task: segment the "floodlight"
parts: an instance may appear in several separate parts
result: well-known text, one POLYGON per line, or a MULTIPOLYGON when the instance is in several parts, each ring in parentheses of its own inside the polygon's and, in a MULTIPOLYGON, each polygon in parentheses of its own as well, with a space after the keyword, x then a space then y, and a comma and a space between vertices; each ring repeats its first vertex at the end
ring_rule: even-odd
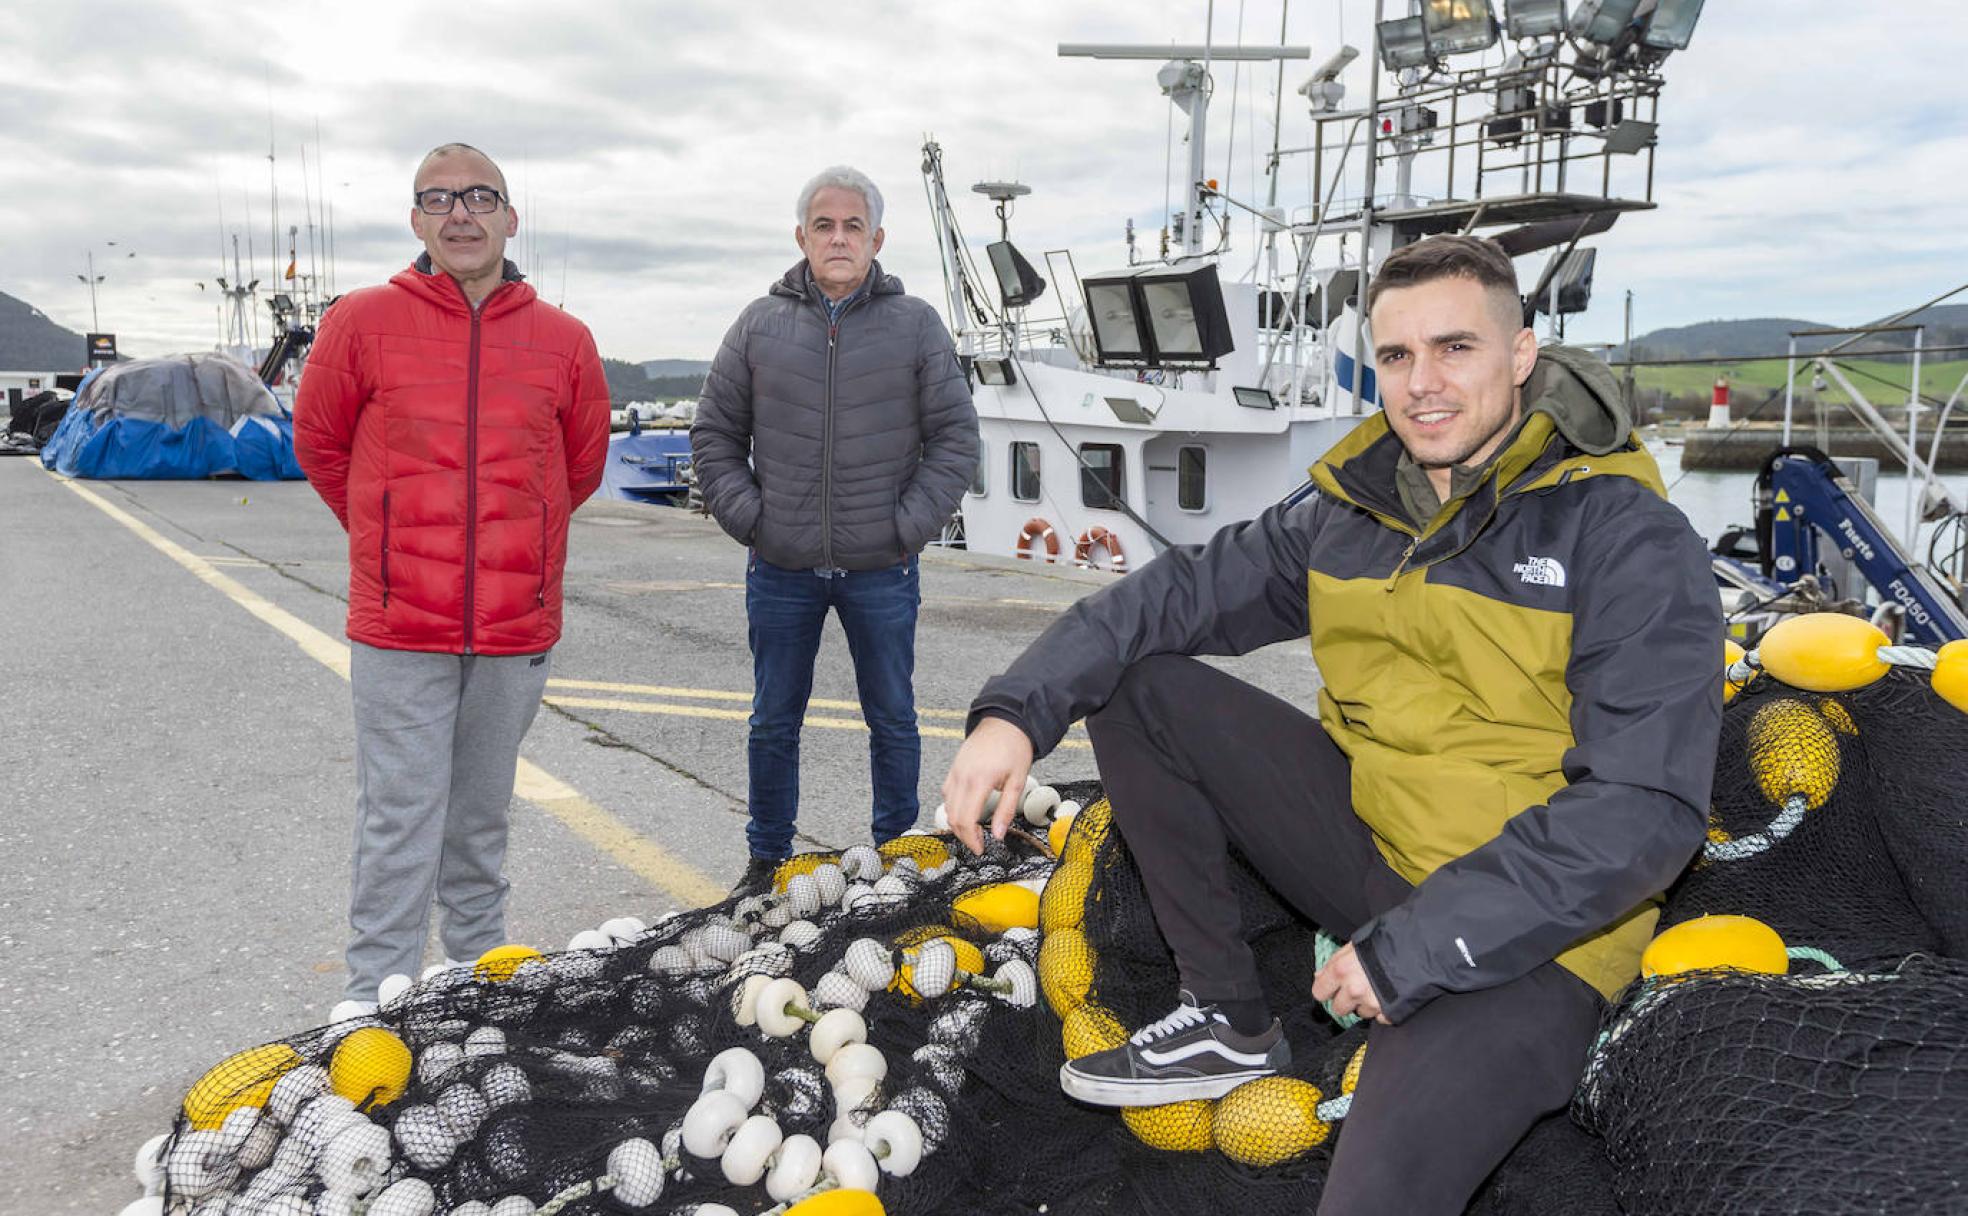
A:
POLYGON ((1204 264, 1193 269, 1144 274, 1139 278, 1140 290, 1157 358, 1164 364, 1213 364, 1220 357, 1235 349, 1215 265, 1204 264))
POLYGON ((1083 289, 1099 363, 1152 363, 1152 349, 1136 302, 1133 275, 1122 274, 1084 280, 1083 289))
POLYGON ((1427 49, 1432 57, 1481 51, 1493 46, 1498 40, 1499 32, 1489 0, 1424 0, 1421 16, 1425 28, 1427 49))
POLYGON ((991 386, 1009 386, 1017 383, 1012 361, 1008 358, 986 358, 980 357, 973 360, 980 384, 991 386))
POLYGON ((987 255, 999 284, 1001 296, 1005 307, 1024 307, 1042 296, 1047 283, 1017 249, 1008 241, 1003 240, 987 245, 987 255))
POLYGON ((1273 410, 1277 408, 1277 402, 1269 390, 1263 388, 1233 386, 1233 397, 1238 405, 1250 408, 1273 410))
POLYGON ((1587 102, 1583 107, 1583 116, 1587 125, 1602 129, 1619 124, 1624 117, 1624 107, 1620 98, 1603 98, 1587 102))
POLYGON ((1641 39, 1646 46, 1659 50, 1687 49, 1703 6, 1703 0, 1659 0, 1649 18, 1641 39))
POLYGON ((1606 132, 1605 148, 1609 152, 1617 154, 1634 154, 1654 144, 1658 124, 1635 119, 1627 119, 1620 122, 1606 132))
POLYGON ((1566 18, 1564 0, 1505 0, 1505 25, 1508 36, 1514 39, 1535 38, 1562 34, 1565 28, 1566 18))
POLYGON ((1562 315, 1584 312, 1589 305, 1596 259, 1596 248, 1581 246, 1556 255, 1543 274, 1531 304, 1536 312, 1550 314, 1555 287, 1557 312, 1562 315))
POLYGON ((1422 66, 1430 62, 1427 33, 1421 17, 1408 17, 1382 21, 1377 27, 1377 39, 1383 64, 1388 71, 1395 71, 1422 66))
POLYGON ((1611 45, 1631 23, 1641 0, 1581 0, 1571 16, 1570 29, 1574 35, 1602 45, 1611 45))
POLYGON ((1171 267, 1158 263, 1085 279, 1083 285, 1100 364, 1210 366, 1235 348, 1215 264, 1171 267))

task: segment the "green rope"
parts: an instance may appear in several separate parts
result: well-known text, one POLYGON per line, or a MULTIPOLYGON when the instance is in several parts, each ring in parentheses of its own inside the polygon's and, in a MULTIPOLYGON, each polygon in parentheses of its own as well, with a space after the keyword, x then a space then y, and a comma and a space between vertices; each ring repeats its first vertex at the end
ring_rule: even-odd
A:
POLYGON ((1794 960, 1807 960, 1817 963, 1829 973, 1840 973, 1846 970, 1839 961, 1825 951, 1812 947, 1794 946, 1786 948, 1788 957, 1794 960))
MULTIPOLYGON (((1322 930, 1315 932, 1315 969, 1322 970, 1336 954, 1344 943, 1322 930)), ((1330 1001, 1321 1001, 1321 1005, 1337 1025, 1342 1029, 1350 1028, 1361 1020, 1357 1014, 1338 1015, 1334 1013, 1330 1001)))

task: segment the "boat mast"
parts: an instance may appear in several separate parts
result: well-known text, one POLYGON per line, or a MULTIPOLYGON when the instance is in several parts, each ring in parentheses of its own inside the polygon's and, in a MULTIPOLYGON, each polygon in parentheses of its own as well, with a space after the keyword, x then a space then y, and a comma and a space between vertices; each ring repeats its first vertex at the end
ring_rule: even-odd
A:
POLYGON ((1166 59, 1156 78, 1164 94, 1190 117, 1188 179, 1181 222, 1185 257, 1203 253, 1202 238, 1203 199, 1206 192, 1204 158, 1210 85, 1208 68, 1216 60, 1256 62, 1309 58, 1310 48, 1288 46, 1215 48, 1209 44, 1165 46, 1060 43, 1058 56, 1132 60, 1166 59))

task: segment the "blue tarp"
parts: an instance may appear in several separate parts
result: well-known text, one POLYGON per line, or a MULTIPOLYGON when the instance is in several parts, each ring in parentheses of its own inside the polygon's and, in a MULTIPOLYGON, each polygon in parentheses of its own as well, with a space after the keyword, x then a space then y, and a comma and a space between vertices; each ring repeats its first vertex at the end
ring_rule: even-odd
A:
POLYGON ((300 479, 303 475, 294 458, 291 423, 278 403, 251 370, 220 355, 190 355, 122 363, 91 374, 78 389, 74 404, 40 454, 44 466, 68 476, 111 479, 198 479, 235 472, 255 480, 300 479))

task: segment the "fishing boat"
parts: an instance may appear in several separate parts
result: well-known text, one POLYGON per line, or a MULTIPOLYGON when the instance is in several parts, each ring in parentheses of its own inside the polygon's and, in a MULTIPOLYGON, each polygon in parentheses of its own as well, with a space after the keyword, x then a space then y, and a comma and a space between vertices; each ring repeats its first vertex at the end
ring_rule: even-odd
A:
POLYGON ((983 181, 973 188, 995 204, 999 238, 974 254, 948 189, 941 146, 927 142, 922 162, 942 257, 946 308, 962 360, 972 378, 983 443, 978 467, 951 535, 973 550, 1121 570, 1256 514, 1303 483, 1305 467, 1378 405, 1360 304, 1376 265, 1397 247, 1440 232, 1489 234, 1514 257, 1544 256, 1526 299, 1526 323, 1543 313, 1556 332, 1589 302, 1596 250, 1584 242, 1609 230, 1622 215, 1651 208, 1664 60, 1691 40, 1701 4, 1652 4, 1510 0, 1500 23, 1489 4, 1433 3, 1378 25, 1368 97, 1350 107, 1340 75, 1359 52, 1341 45, 1295 90, 1311 129, 1305 141, 1288 146, 1282 121, 1288 66, 1312 60, 1312 47, 1060 45, 1062 57, 1162 62, 1155 81, 1188 122, 1182 208, 1143 245, 1129 219, 1126 264, 1114 267, 1061 250, 1043 254, 1044 275, 1013 239, 1009 215, 1025 184, 983 181), (1214 73, 1228 64, 1276 65, 1279 120, 1257 198, 1237 197, 1205 172, 1214 73), (1315 194, 1292 201, 1281 196, 1307 157, 1315 194), (1256 248, 1236 247, 1245 219, 1255 219, 1256 248))

